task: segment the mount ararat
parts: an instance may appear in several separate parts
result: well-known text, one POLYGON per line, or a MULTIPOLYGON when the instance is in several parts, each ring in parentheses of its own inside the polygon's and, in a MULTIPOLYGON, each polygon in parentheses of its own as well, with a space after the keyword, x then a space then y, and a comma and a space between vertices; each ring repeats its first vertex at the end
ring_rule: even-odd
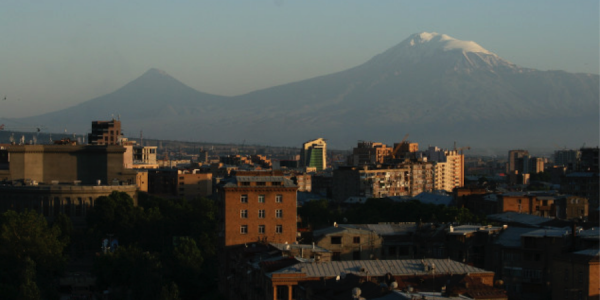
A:
POLYGON ((412 141, 448 147, 454 142, 480 149, 537 148, 553 148, 557 145, 597 145, 599 140, 599 76, 594 74, 574 74, 561 71, 543 71, 520 67, 505 60, 474 42, 458 40, 443 34, 431 33, 418 33, 358 66, 344 71, 230 97, 207 94, 193 89, 160 70, 152 69, 114 92, 63 110, 17 120, 34 124, 55 124, 72 132, 88 131, 92 120, 107 120, 120 114, 126 136, 134 137, 142 129, 145 136, 160 139, 200 141, 218 143, 247 143, 286 146, 299 146, 307 140, 320 137, 326 138, 331 147, 340 149, 352 147, 359 140, 368 140, 393 144, 409 133, 412 141))

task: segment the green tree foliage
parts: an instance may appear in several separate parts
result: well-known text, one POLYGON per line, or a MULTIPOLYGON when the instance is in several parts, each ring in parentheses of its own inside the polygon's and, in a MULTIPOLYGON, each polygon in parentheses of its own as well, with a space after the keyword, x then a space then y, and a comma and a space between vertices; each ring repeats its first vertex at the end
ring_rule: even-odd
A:
POLYGON ((312 201, 297 210, 303 221, 307 220, 317 229, 329 226, 334 222, 343 223, 345 219, 347 223, 364 224, 383 222, 447 222, 470 223, 486 223, 485 218, 472 214, 467 208, 448 207, 441 205, 425 204, 415 200, 404 202, 394 202, 389 199, 383 198, 371 198, 364 203, 351 205, 345 212, 341 213, 332 208, 326 200, 312 201))
POLYGON ((90 212, 87 219, 89 232, 99 241, 110 233, 119 238, 121 247, 116 253, 97 256, 94 272, 98 278, 98 284, 104 288, 126 289, 137 296, 144 291, 135 288, 139 281, 131 279, 139 274, 161 274, 161 278, 158 282, 154 277, 145 279, 146 284, 151 284, 159 290, 154 290, 150 300, 164 294, 165 299, 196 299, 198 295, 215 288, 214 275, 217 271, 216 258, 216 228, 217 207, 212 200, 201 198, 188 201, 184 199, 168 200, 143 194, 139 195, 139 207, 133 207, 133 201, 124 193, 114 193, 109 196, 97 200, 96 205, 90 212), (139 253, 148 253, 157 264, 154 269, 140 262, 139 253))
POLYGON ((95 260, 93 272, 96 276, 96 283, 99 289, 104 290, 112 286, 115 299, 124 299, 129 292, 131 292, 132 299, 158 299, 162 291, 162 277, 163 269, 161 261, 157 255, 132 246, 125 246, 119 248, 116 252, 109 254, 100 256, 95 260))
POLYGON ((329 206, 329 201, 325 199, 320 199, 322 200, 317 200, 308 202, 298 209, 298 213, 302 218, 302 222, 313 229, 317 229, 322 228, 328 226, 333 222, 332 218, 332 214, 331 210, 329 206))
POLYGON ((35 211, 27 211, 19 213, 8 211, 0 215, 0 293, 3 299, 38 299, 42 297, 50 300, 58 296, 54 281, 62 272, 66 261, 63 251, 67 242, 61 238, 61 231, 59 226, 49 227, 44 217, 35 211))

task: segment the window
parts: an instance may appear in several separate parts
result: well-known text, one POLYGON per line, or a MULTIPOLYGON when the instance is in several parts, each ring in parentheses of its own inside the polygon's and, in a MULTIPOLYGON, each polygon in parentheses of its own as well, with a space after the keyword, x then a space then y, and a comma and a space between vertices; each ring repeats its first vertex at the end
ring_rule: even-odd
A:
POLYGON ((283 214, 283 211, 281 209, 277 209, 279 210, 276 210, 276 218, 282 218, 283 214))
POLYGON ((281 234, 283 232, 282 227, 282 225, 276 225, 276 232, 277 234, 281 234))
POLYGON ((333 252, 332 255, 332 261, 341 261, 341 253, 339 252, 333 252))
POLYGON ((258 233, 261 234, 265 234, 265 225, 259 225, 258 229, 258 233))
POLYGON ((331 244, 342 244, 341 240, 341 236, 332 236, 331 239, 331 244))
POLYGON ((265 210, 259 210, 258 213, 258 218, 265 218, 265 210))
POLYGON ((245 219, 246 218, 248 217, 248 210, 240 210, 240 217, 245 219))
POLYGON ((258 198, 258 202, 260 203, 264 203, 265 201, 265 195, 259 195, 258 198))
POLYGON ((388 248, 388 253, 391 257, 395 257, 396 255, 396 247, 392 246, 388 248))
POLYGON ((240 199, 241 201, 241 203, 248 203, 248 195, 241 195, 240 199))
POLYGON ((281 182, 272 182, 272 186, 281 186, 281 182))
POLYGON ((250 186, 250 182, 241 182, 241 185, 244 186, 250 186))
POLYGON ((246 225, 241 225, 240 228, 240 233, 243 234, 247 234, 248 232, 248 226, 246 225))
POLYGON ((266 186, 266 182, 256 182, 256 185, 259 186, 266 186))
POLYGON ((359 236, 355 236, 354 238, 353 236, 353 243, 356 244, 360 244, 360 238, 359 236))
POLYGON ((282 196, 283 195, 280 194, 276 195, 276 199, 275 199, 276 201, 274 202, 278 203, 282 203, 282 196))

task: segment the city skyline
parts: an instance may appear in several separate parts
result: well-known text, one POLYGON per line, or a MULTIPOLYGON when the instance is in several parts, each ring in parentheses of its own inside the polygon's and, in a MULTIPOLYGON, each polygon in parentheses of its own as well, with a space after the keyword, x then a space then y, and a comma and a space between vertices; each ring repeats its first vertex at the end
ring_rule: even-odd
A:
POLYGON ((200 2, 171 4, 154 2, 134 3, 74 3, 62 1, 45 4, 11 2, 0 12, 3 36, 7 37, 1 50, 4 76, 0 77, 1 110, 0 118, 30 116, 66 108, 114 91, 146 70, 155 67, 166 71, 195 89, 207 93, 231 96, 336 72, 359 65, 414 33, 426 31, 442 33, 464 40, 475 41, 483 47, 520 66, 542 70, 560 70, 598 74, 599 50, 598 1, 588 1, 573 3, 555 1, 501 2, 480 3, 469 1, 414 3, 389 2, 367 3, 360 2, 296 3, 277 1, 229 4, 200 2))

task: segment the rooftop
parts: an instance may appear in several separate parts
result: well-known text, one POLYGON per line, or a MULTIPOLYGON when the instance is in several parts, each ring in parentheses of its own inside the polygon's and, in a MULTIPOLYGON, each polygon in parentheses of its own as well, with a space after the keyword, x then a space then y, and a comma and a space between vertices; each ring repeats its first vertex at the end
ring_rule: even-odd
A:
POLYGON ((485 273, 494 273, 485 270, 447 259, 427 259, 423 260, 415 259, 407 259, 403 260, 373 260, 351 261, 337 261, 318 263, 301 263, 273 272, 268 276, 278 275, 278 277, 285 277, 292 274, 297 277, 297 274, 304 274, 304 276, 309 278, 320 277, 334 277, 343 274, 351 274, 375 276, 382 276, 390 272, 393 276, 410 275, 450 274, 485 273))
POLYGON ((313 252, 330 252, 330 251, 324 248, 315 245, 303 244, 290 244, 272 243, 268 243, 272 246, 282 251, 286 250, 295 249, 312 249, 313 252))
POLYGON ((494 214, 487 216, 488 220, 493 221, 505 223, 519 223, 525 225, 540 227, 542 223, 549 222, 553 218, 549 218, 538 216, 526 214, 514 212, 504 212, 506 213, 494 214))
POLYGON ((529 233, 539 229, 534 228, 530 228, 514 227, 509 226, 508 228, 501 233, 494 243, 508 248, 519 248, 521 245, 521 235, 529 233))

